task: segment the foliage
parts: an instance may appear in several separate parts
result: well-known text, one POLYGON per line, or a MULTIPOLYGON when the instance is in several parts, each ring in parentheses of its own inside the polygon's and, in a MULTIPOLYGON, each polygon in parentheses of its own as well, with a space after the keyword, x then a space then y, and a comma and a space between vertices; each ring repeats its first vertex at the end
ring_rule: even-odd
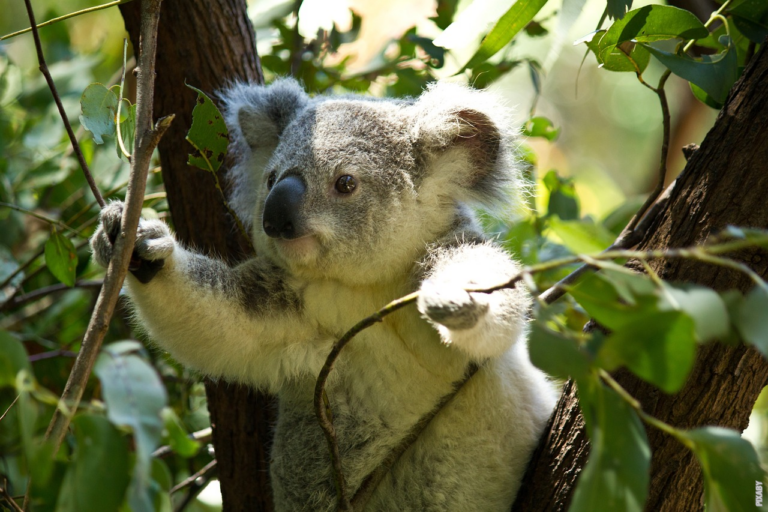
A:
MULTIPOLYGON (((0 207, 0 411, 0 467, 11 495, 22 495, 31 479, 32 510, 168 510, 182 502, 182 492, 171 493, 171 488, 208 464, 212 455, 188 434, 209 427, 202 384, 197 377, 160 353, 143 350, 123 308, 109 326, 109 334, 82 404, 57 403, 92 309, 93 295, 77 283, 101 275, 85 246, 99 211, 76 165, 48 90, 34 70, 26 70, 0 47, 0 200, 17 208, 0 207), (74 414, 72 433, 57 454, 43 436, 56 406, 74 414), (31 300, 28 293, 50 289, 31 300)), ((701 461, 709 511, 751 509, 755 481, 766 481, 753 446, 731 431, 708 427, 688 431, 676 429, 648 416, 607 373, 622 366, 667 394, 683 387, 701 343, 745 341, 768 356, 768 287, 760 279, 747 296, 686 284, 661 282, 648 265, 646 274, 632 273, 605 257, 582 258, 601 269, 568 286, 566 298, 552 305, 536 304, 529 346, 532 362, 554 377, 576 380, 593 452, 579 480, 571 511, 642 510, 647 492, 650 455, 644 422, 675 436, 701 461), (611 332, 582 333, 582 326, 592 317, 611 332)), ((413 27, 398 37, 365 68, 352 71, 350 58, 335 59, 342 46, 357 40, 364 20, 355 14, 351 29, 322 31, 310 42, 300 37, 293 14, 270 21, 277 38, 261 59, 268 78, 293 73, 311 93, 338 92, 375 93, 398 97, 417 96, 428 82, 456 71, 477 88, 492 87, 515 69, 527 69, 537 98, 546 78, 538 61, 516 50, 517 39, 536 41, 553 29, 547 18, 536 19, 547 0, 519 0, 505 8, 464 61, 413 27)), ((729 0, 704 24, 686 10, 655 4, 632 9, 632 0, 608 0, 598 30, 580 39, 605 71, 634 72, 642 83, 653 66, 651 56, 669 71, 689 81, 695 96, 709 106, 720 108, 748 57, 768 33, 768 9, 761 0, 729 0)), ((569 256, 603 251, 611 245, 631 216, 625 205, 601 219, 586 215, 574 181, 551 169, 536 169, 536 153, 526 144, 519 151, 529 165, 525 175, 542 198, 514 220, 482 217, 510 252, 532 270, 527 284, 534 293, 548 288, 575 269, 580 260, 569 256)), ((136 109, 110 76, 120 69, 120 55, 79 53, 73 49, 67 27, 56 23, 41 33, 50 67, 71 119, 79 119, 79 139, 104 197, 123 197, 128 167, 117 137, 118 125, 127 151, 131 152, 136 109)), ((220 187, 217 174, 227 149, 227 132, 218 110, 206 93, 190 86, 199 95, 187 137, 192 146, 189 163, 213 173, 212 186, 220 187)), ((733 229, 688 257, 706 256, 716 264, 722 247, 768 245, 766 232, 733 229)), ((535 104, 520 130, 533 143, 553 144, 562 131, 552 120, 535 112, 535 104)), ((170 220, 159 173, 151 175, 144 215, 170 220)), ((457 18, 457 1, 440 0, 434 22, 443 31, 457 18)), ((207 510, 199 500, 188 507, 207 510)), ((45 20, 64 13, 48 12, 45 20)))

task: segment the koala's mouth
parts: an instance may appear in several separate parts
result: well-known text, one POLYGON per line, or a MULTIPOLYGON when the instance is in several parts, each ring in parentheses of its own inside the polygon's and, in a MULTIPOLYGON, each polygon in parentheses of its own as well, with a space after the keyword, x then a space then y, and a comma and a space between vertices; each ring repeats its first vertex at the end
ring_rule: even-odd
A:
POLYGON ((278 238, 272 239, 275 246, 282 255, 289 258, 298 258, 303 259, 313 255, 319 250, 319 243, 316 237, 312 233, 298 238, 290 239, 278 238))

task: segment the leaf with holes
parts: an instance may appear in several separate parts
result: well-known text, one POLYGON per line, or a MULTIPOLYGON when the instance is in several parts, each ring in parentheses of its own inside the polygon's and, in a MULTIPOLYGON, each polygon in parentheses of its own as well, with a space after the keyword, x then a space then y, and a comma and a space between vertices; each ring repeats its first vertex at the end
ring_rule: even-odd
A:
POLYGON ((193 118, 192 126, 186 136, 186 140, 195 148, 195 152, 188 155, 188 164, 214 173, 219 169, 225 158, 229 141, 227 128, 221 113, 208 96, 200 90, 187 84, 188 87, 198 93, 196 104, 192 114, 193 118))
POLYGON ((62 235, 54 228, 49 238, 45 245, 44 251, 46 264, 53 275, 63 283, 71 287, 75 285, 76 271, 78 260, 77 253, 74 246, 70 240, 62 235))

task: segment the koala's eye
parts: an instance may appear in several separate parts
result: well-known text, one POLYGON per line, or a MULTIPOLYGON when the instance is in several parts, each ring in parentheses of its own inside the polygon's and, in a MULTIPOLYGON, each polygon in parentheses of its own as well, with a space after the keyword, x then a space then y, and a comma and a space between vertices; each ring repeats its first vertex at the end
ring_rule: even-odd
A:
POLYGON ((354 191, 357 185, 356 181, 353 177, 348 175, 340 176, 335 185, 335 189, 340 193, 344 194, 348 194, 354 191))
POLYGON ((277 172, 273 171, 269 174, 267 181, 267 186, 268 190, 271 190, 275 183, 276 177, 276 173, 277 172))

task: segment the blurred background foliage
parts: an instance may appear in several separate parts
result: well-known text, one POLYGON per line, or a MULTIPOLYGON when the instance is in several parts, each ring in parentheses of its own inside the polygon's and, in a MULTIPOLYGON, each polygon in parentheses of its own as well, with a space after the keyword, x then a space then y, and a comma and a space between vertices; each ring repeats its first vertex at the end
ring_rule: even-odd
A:
MULTIPOLYGON (((83 178, 45 81, 39 73, 31 34, 0 41, 0 382, 0 414, 9 411, 0 421, 0 475, 12 496, 24 495, 28 475, 32 474, 37 498, 35 510, 100 510, 74 496, 55 496, 63 481, 75 486, 79 475, 67 464, 68 447, 86 445, 86 439, 99 439, 115 458, 130 458, 134 476, 109 474, 108 462, 82 448, 72 465, 104 467, 105 486, 133 486, 131 505, 123 503, 121 494, 99 498, 124 509, 213 510, 220 506, 214 470, 176 490, 172 489, 211 463, 205 392, 197 377, 161 353, 131 342, 114 343, 105 351, 85 397, 81 419, 75 422, 75 433, 50 467, 44 442, 39 442, 65 383, 92 310, 102 271, 92 263, 86 242, 99 212, 83 178), (152 396, 147 410, 127 410, 119 420, 120 393, 130 381, 146 383, 152 396), (57 268, 52 239, 73 265, 71 270, 57 268), (134 430, 135 447, 126 446, 122 429, 134 430), (78 286, 66 289, 60 283, 76 277, 78 286), (20 368, 20 382, 4 382, 20 368), (201 442, 187 438, 192 431, 201 442), (105 408, 111 422, 103 422, 105 408)), ((655 184, 662 127, 658 98, 631 74, 606 72, 574 41, 594 31, 606 6, 605 0, 549 1, 513 42, 488 61, 461 76, 476 87, 491 89, 516 108, 515 121, 529 137, 520 142, 531 186, 530 211, 517 213, 513 221, 485 218, 515 256, 527 265, 574 253, 595 252, 608 247, 655 184)), ((297 14, 294 0, 250 0, 249 8, 267 81, 286 73, 296 75, 311 93, 362 93, 380 96, 417 96, 429 81, 451 78, 473 55, 482 38, 509 7, 509 0, 392 0, 388 2, 365 0, 304 1, 297 14)), ((81 94, 94 81, 110 86, 119 82, 125 29, 115 6, 45 27, 40 32, 49 67, 100 189, 110 197, 123 198, 129 166, 112 139, 98 145, 79 122, 81 94)), ((668 182, 685 166, 680 147, 701 141, 718 112, 695 100, 686 81, 673 75, 667 85, 673 123, 668 182)), ((34 0, 38 22, 97 5, 95 0, 34 0)), ((170 220, 158 168, 148 182, 145 215, 170 220)), ((29 26, 22 0, 5 0, 0 21, 0 36, 29 26)), ((142 338, 131 329, 129 310, 122 304, 111 324, 106 343, 142 338)), ((766 453, 768 397, 762 397, 756 408, 749 436, 766 453)), ((577 330, 589 319, 584 309, 569 307, 563 315, 568 326, 577 330)), ((538 287, 544 289, 574 267, 535 275, 538 287)), ((644 75, 648 83, 656 83, 664 68, 653 59, 644 75)), ((133 86, 129 72, 125 96, 133 102, 133 86)), ((635 0, 633 8, 662 2, 635 0)))

